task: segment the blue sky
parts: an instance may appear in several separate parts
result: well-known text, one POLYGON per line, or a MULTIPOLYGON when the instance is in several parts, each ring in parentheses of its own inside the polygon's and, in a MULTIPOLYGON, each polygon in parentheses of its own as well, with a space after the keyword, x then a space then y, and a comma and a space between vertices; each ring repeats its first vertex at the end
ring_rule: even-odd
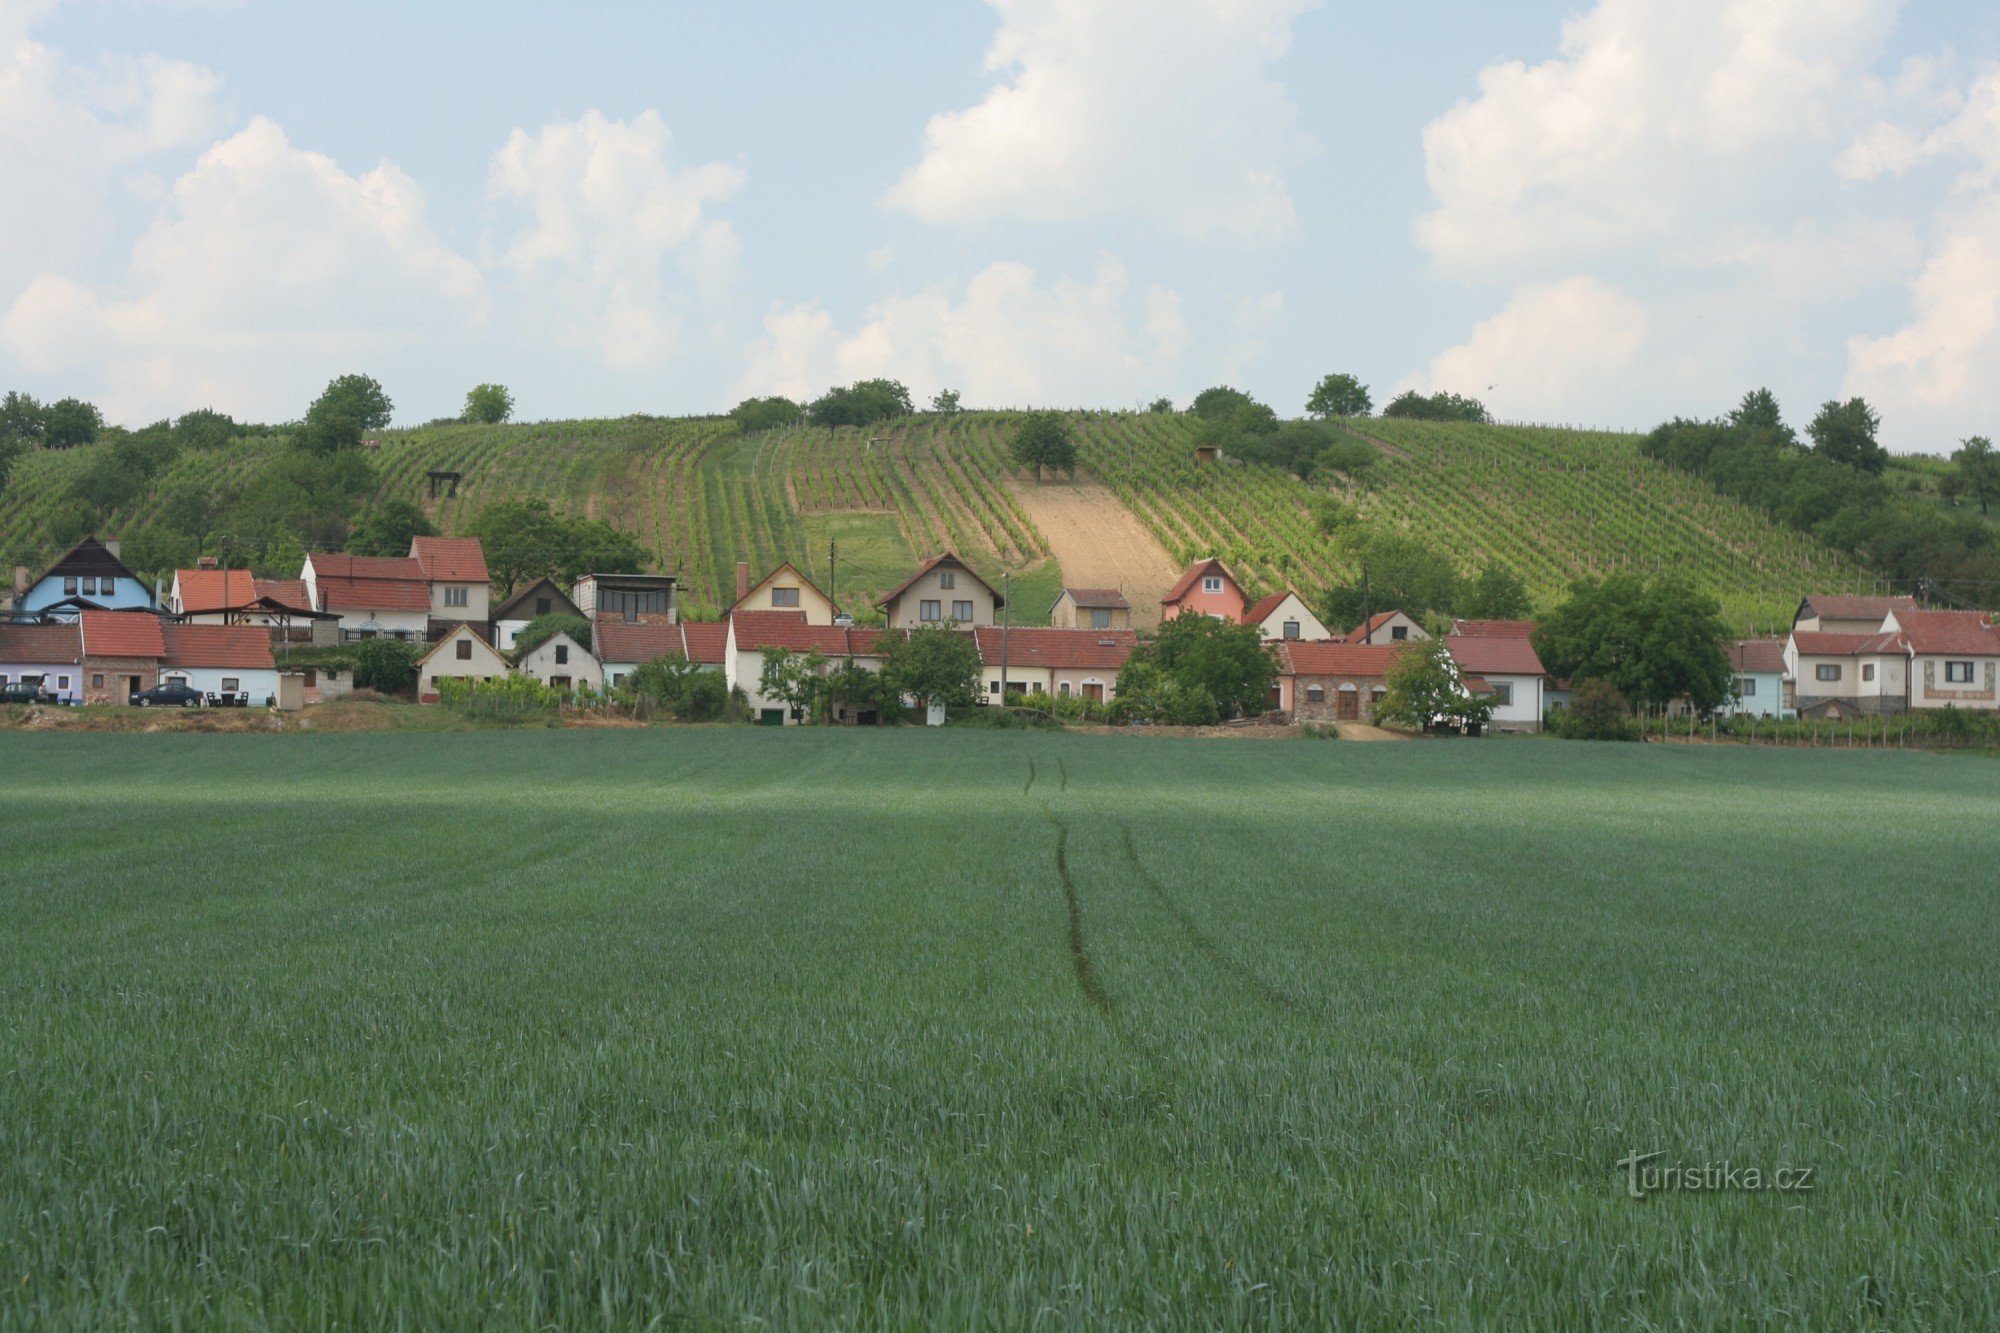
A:
POLYGON ((1894 447, 1936 451, 2000 426, 2000 22, 1993 5, 1836 0, 1361 5, 1290 0, 873 0, 868 4, 217 3, 212 0, 0 0, 0 174, 13 198, 68 200, 69 207, 0 219, 0 384, 92 398, 129 423, 208 404, 256 419, 294 416, 331 375, 358 368, 381 377, 407 421, 453 413, 472 382, 504 380, 528 417, 720 410, 749 392, 811 393, 859 375, 896 374, 921 394, 956 386, 971 405, 1121 405, 1231 381, 1293 412, 1320 373, 1352 369, 1384 399, 1400 386, 1470 391, 1510 418, 1645 428, 1674 412, 1709 413, 1767 382, 1800 420, 1823 398, 1862 392, 1883 410, 1894 447))

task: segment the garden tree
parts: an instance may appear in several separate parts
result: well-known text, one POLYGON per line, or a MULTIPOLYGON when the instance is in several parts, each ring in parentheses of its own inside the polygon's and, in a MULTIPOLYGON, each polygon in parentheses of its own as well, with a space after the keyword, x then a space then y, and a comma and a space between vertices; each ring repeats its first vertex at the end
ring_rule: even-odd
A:
POLYGON ((1815 452, 1826 459, 1872 475, 1881 475, 1887 464, 1887 450, 1877 442, 1880 417, 1862 398, 1856 397, 1844 403, 1829 400, 1807 428, 1815 452))
POLYGON ((1227 623, 1204 615, 1186 614, 1164 621, 1154 638, 1139 645, 1130 659, 1154 666, 1181 684, 1209 696, 1223 716, 1263 712, 1277 675, 1277 663, 1264 643, 1259 626, 1227 623))
POLYGON ((935 624, 923 626, 902 635, 891 635, 884 639, 882 677, 895 698, 912 698, 920 709, 936 704, 949 708, 967 707, 978 701, 981 661, 973 635, 935 624))
POLYGON ((1466 583, 1454 609, 1457 616, 1468 619, 1489 620, 1524 620, 1531 614, 1532 604, 1525 583, 1510 569, 1494 561, 1488 564, 1474 579, 1466 583))
POLYGON ((1379 530, 1357 525, 1344 540, 1358 567, 1352 580, 1331 587, 1323 599, 1328 626, 1349 627, 1360 624, 1368 613, 1399 608, 1418 620, 1432 614, 1447 615, 1457 608, 1463 589, 1463 579, 1450 558, 1428 543, 1394 530, 1379 530))
POLYGON ((355 688, 371 690, 387 695, 407 694, 416 684, 416 663, 430 645, 387 638, 363 640, 354 649, 353 683, 355 688))
POLYGON ((1952 457, 1953 468, 1941 485, 1942 493, 1949 498, 1970 498, 1978 503, 1982 514, 1988 514, 1993 501, 2000 500, 2000 454, 1996 454, 1989 438, 1981 436, 1973 436, 1963 441, 1952 457))
POLYGON ((0 444, 12 441, 25 446, 38 446, 43 443, 46 432, 46 421, 44 409, 32 396, 18 391, 9 391, 0 402, 0 444))
POLYGON ((893 717, 901 712, 901 697, 891 683, 887 682, 881 673, 862 666, 851 657, 828 669, 823 678, 821 696, 830 715, 836 707, 852 714, 871 712, 893 717))
POLYGON ((1313 390, 1306 405, 1307 414, 1321 418, 1338 417, 1366 417, 1372 411, 1372 398, 1368 389, 1353 374, 1339 373, 1326 375, 1313 390))
POLYGON ((378 382, 366 375, 350 374, 335 378, 308 409, 296 439, 297 445, 307 453, 322 457, 358 447, 367 431, 385 427, 392 418, 393 405, 378 382))
POLYGON ((210 449, 222 447, 232 442, 238 431, 237 423, 226 414, 210 409, 198 409, 185 413, 176 420, 173 428, 176 441, 183 449, 210 449))
POLYGON ((409 554, 413 537, 437 535, 435 527, 418 504, 402 499, 388 499, 378 503, 362 514, 352 531, 346 544, 349 554, 402 557, 409 554))
POLYGON ((49 404, 42 410, 43 428, 43 443, 49 448, 68 448, 94 443, 104 428, 103 419, 98 407, 71 396, 49 404))
POLYGON ((1163 396, 1155 399, 1148 406, 1148 412, 1156 414, 1172 413, 1173 409, 1172 399, 1163 396))
POLYGON ((1776 396, 1767 388, 1760 388, 1748 392, 1727 418, 1730 425, 1741 431, 1757 432, 1786 444, 1796 444, 1796 433, 1785 423, 1776 396))
POLYGON ((1439 726, 1460 728, 1487 723, 1497 703, 1492 695, 1476 696, 1467 693, 1444 638, 1435 638, 1408 644, 1385 671, 1385 696, 1373 707, 1372 718, 1377 722, 1423 730, 1439 726))
POLYGON ((1399 395, 1382 410, 1383 417, 1436 421, 1453 421, 1490 424, 1491 417, 1484 405, 1475 399, 1448 392, 1423 395, 1411 390, 1399 395))
POLYGON ((1210 726, 1218 724, 1222 717, 1214 698, 1205 690, 1165 671, 1155 664, 1134 658, 1120 671, 1117 696, 1111 707, 1112 716, 1120 721, 1143 720, 1159 725, 1180 726, 1210 726))
POLYGON ((1381 453, 1374 445, 1345 433, 1337 432, 1328 435, 1319 452, 1317 465, 1319 469, 1340 472, 1357 481, 1363 480, 1379 459, 1381 453))
POLYGON ((931 402, 932 411, 939 414, 948 415, 958 414, 962 409, 960 392, 954 389, 944 389, 934 396, 931 402))
POLYGON ((505 597, 520 585, 545 576, 566 587, 588 573, 638 573, 646 567, 651 555, 631 536, 603 520, 558 515, 544 499, 514 499, 487 506, 467 527, 465 535, 480 538, 492 578, 505 597))
POLYGON ((1607 679, 1586 680, 1576 687, 1567 706, 1556 712, 1551 721, 1551 729, 1563 739, 1606 741, 1632 741, 1640 738, 1629 700, 1607 679))
POLYGON ((710 722, 722 720, 728 710, 729 692, 722 672, 702 667, 677 654, 642 664, 624 678, 621 688, 656 705, 667 716, 680 722, 710 722))
POLYGON ((1705 715, 1728 700, 1734 684, 1727 646, 1730 637, 1718 601, 1675 577, 1665 575, 1649 582, 1630 572, 1574 583, 1567 600, 1538 624, 1532 643, 1551 678, 1608 681, 1633 703, 1656 707, 1683 700, 1705 715))
POLYGON ((766 698, 783 701, 800 720, 816 721, 822 696, 826 658, 817 648, 800 654, 784 648, 768 648, 763 651, 763 666, 760 679, 760 693, 766 698))
POLYGON ((803 418, 805 411, 800 405, 784 396, 743 399, 730 413, 731 418, 739 431, 747 434, 794 425, 803 418))
POLYGON ((495 425, 508 421, 512 416, 515 405, 512 394, 506 386, 488 383, 476 386, 467 394, 462 415, 465 421, 476 424, 495 425))
POLYGON ((532 652, 558 633, 565 633, 581 647, 588 651, 592 650, 592 627, 590 621, 581 617, 558 612, 532 618, 516 635, 513 651, 517 660, 532 652))
POLYGON ((1076 445, 1067 421, 1060 413, 1046 412, 1029 413, 1017 426, 1009 446, 1010 456, 1017 465, 1034 469, 1037 482, 1041 480, 1044 469, 1074 473, 1077 459, 1076 445))
POLYGON ((827 427, 853 426, 863 427, 913 413, 914 409, 908 388, 896 380, 872 379, 858 382, 850 386, 833 388, 806 408, 808 419, 815 425, 827 427))

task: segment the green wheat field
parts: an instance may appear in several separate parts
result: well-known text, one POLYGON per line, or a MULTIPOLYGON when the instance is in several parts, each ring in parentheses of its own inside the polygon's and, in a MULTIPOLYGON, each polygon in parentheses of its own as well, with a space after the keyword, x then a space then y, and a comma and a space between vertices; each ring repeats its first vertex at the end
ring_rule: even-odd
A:
POLYGON ((1111 1327, 2000 1327, 1999 768, 1979 758, 1512 742, 1373 745, 1012 734, 729 729, 394 736, 0 736, 0 1327, 1111 1327), (1810 1190, 1630 1192, 1625 1157, 1812 1171, 1810 1190))

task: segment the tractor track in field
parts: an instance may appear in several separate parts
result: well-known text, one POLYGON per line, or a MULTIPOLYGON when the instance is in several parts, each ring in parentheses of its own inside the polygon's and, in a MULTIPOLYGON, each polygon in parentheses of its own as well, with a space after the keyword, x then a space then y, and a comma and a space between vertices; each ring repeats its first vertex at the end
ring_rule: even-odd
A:
POLYGON ((1305 1007, 1297 997, 1268 980, 1212 936, 1162 883, 1146 869, 1138 853, 1130 826, 1121 824, 1122 845, 1129 866, 1154 899, 1172 916, 1195 949, 1242 987, 1275 1007, 1295 1013, 1305 1007))
POLYGON ((1068 822, 1044 803, 1044 814, 1057 829, 1056 860, 1057 874, 1065 895, 1070 953, 1078 984, 1086 1001, 1102 1013, 1115 1019, 1109 999, 1096 975, 1093 961, 1085 939, 1081 900, 1070 873, 1067 860, 1068 822))

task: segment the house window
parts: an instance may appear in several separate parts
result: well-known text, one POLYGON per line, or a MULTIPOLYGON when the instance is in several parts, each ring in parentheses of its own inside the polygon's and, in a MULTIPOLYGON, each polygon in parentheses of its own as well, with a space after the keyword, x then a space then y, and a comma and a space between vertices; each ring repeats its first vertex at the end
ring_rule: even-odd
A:
POLYGON ((1223 588, 1223 580, 1218 576, 1206 576, 1203 580, 1203 593, 1216 594, 1222 593, 1223 588))
POLYGON ((1071 696, 1071 687, 1069 682, 1059 682, 1059 696, 1066 698, 1071 696))
POLYGON ((1491 682, 1491 686, 1497 706, 1506 707, 1513 705, 1513 682, 1491 682))
POLYGON ((555 648, 555 664, 560 665, 567 665, 569 660, 569 650, 566 644, 558 644, 555 648))
POLYGON ((989 693, 996 695, 1000 693, 1001 688, 999 680, 994 680, 989 682, 989 693))
POLYGON ((920 620, 927 622, 937 622, 942 620, 941 600, 921 600, 920 605, 920 620))
POLYGON ((1090 627, 1094 629, 1106 629, 1111 627, 1112 619, 1112 612, 1108 609, 1093 609, 1090 613, 1090 627))
POLYGON ((1946 683, 1959 684, 1972 684, 1974 679, 1974 663, 1970 661, 1946 661, 1946 683))
POLYGON ((1303 636, 1300 622, 1292 620, 1283 622, 1282 637, 1287 640, 1299 640, 1303 636))
POLYGON ((460 661, 470 661, 473 656, 473 645, 469 639, 460 639, 455 645, 455 651, 456 659, 460 661))
POLYGON ((538 617, 552 613, 552 599, 548 597, 537 597, 535 601, 535 613, 538 617))
POLYGON ((75 596, 78 592, 78 580, 73 577, 65 577, 63 586, 65 595, 75 596))
POLYGON ((1395 642, 1407 641, 1408 637, 1408 626, 1396 625, 1391 627, 1391 640, 1395 642))
POLYGON ((96 595, 96 579, 93 577, 86 577, 81 580, 81 592, 85 595, 96 595))
POLYGON ((1754 678, 1746 677, 1738 677, 1735 683, 1738 696, 1744 699, 1754 698, 1757 693, 1757 682, 1754 678))
POLYGON ((954 600, 953 605, 953 619, 963 623, 970 623, 973 619, 973 603, 969 600, 954 600))
POLYGON ((225 693, 235 693, 240 691, 240 678, 221 678, 221 690, 225 693))
POLYGON ((70 688, 70 677, 66 675, 58 676, 58 688, 63 691, 68 691, 70 688))
POLYGON ((105 577, 99 579, 99 594, 105 596, 113 595, 116 583, 115 578, 105 577))
POLYGON ((1816 667, 1815 678, 1821 682, 1838 682, 1842 677, 1842 667, 1837 664, 1821 664, 1816 667))
POLYGON ((1861 679, 1865 682, 1873 682, 1876 677, 1876 668, 1874 664, 1864 664, 1861 669, 1861 679))
POLYGON ((467 607, 469 599, 469 589, 462 586, 446 587, 444 601, 445 605, 449 607, 467 607))
POLYGON ((93 673, 91 680, 91 687, 97 689, 101 689, 104 687, 105 679, 104 675, 100 673, 93 673))
POLYGON ((940 571, 939 580, 940 588, 944 590, 955 590, 955 571, 949 570, 940 571))
POLYGON ((1325 686, 1318 684, 1308 685, 1306 693, 1307 701, 1311 703, 1323 703, 1325 699, 1325 686))
POLYGON ((771 591, 771 601, 773 606, 779 608, 798 608, 800 604, 800 589, 796 587, 773 587, 771 591))

